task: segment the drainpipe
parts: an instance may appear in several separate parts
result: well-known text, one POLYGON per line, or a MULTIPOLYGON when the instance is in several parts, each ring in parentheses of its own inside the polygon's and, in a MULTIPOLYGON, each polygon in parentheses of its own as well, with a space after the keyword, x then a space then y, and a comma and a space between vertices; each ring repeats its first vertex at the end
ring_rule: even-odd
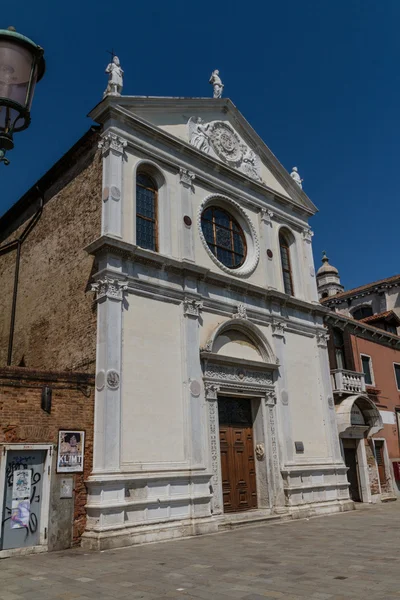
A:
POLYGON ((15 249, 17 250, 15 268, 11 315, 7 361, 7 366, 11 366, 15 325, 16 308, 17 300, 19 278, 19 274, 21 251, 22 245, 26 238, 36 225, 40 218, 43 210, 44 198, 37 185, 36 188, 40 201, 39 207, 36 213, 22 233, 19 238, 0 247, 0 256, 15 249))

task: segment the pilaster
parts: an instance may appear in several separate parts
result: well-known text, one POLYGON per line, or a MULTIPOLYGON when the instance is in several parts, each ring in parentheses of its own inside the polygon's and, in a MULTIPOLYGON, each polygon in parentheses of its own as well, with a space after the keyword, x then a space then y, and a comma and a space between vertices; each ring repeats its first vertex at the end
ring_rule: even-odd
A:
POLYGON ((280 439, 281 439, 282 463, 285 464, 294 460, 294 446, 291 423, 290 399, 288 393, 287 372, 286 374, 287 362, 285 355, 285 334, 287 326, 284 321, 274 319, 271 324, 272 331, 272 335, 274 339, 274 343, 275 353, 280 365, 278 379, 278 395, 277 410, 281 434, 280 439))
POLYGON ((102 235, 109 234, 117 237, 122 238, 122 195, 123 161, 124 149, 127 145, 127 141, 114 133, 108 131, 103 136, 99 143, 99 147, 102 151, 103 161, 103 190, 102 197, 103 201, 102 210, 102 220, 101 229, 102 235))
POLYGON ((209 427, 209 436, 212 478, 212 511, 214 515, 223 514, 222 480, 221 477, 220 452, 219 427, 218 410, 218 399, 217 394, 221 387, 217 384, 205 382, 205 396, 207 403, 207 407, 209 427))
POLYGON ((179 175, 181 200, 182 216, 183 221, 181 229, 181 254, 183 259, 194 261, 193 219, 192 203, 191 198, 193 190, 193 183, 195 179, 195 174, 187 169, 180 168, 179 175))
POLYGON ((340 450, 340 445, 337 426, 335 408, 332 387, 328 353, 327 348, 327 343, 329 339, 329 334, 325 331, 321 330, 316 333, 316 343, 320 377, 321 400, 323 408, 324 420, 326 424, 328 442, 330 450, 330 454, 334 462, 341 462, 342 458, 340 450))
POLYGON ((192 297, 186 296, 182 302, 183 313, 184 351, 186 376, 185 397, 187 404, 187 410, 189 427, 188 428, 186 444, 189 461, 191 468, 198 467, 205 467, 204 445, 205 435, 204 401, 202 381, 202 373, 199 354, 200 341, 199 328, 199 318, 203 307, 203 303, 192 297))
POLYGON ((277 251, 276 246, 276 241, 273 236, 273 221, 274 213, 269 209, 264 208, 260 210, 261 233, 264 243, 263 248, 262 257, 265 262, 266 267, 267 286, 278 290, 277 281, 277 275, 276 260, 280 261, 280 257, 275 255, 277 251))
POLYGON ((318 294, 315 274, 315 270, 312 249, 312 240, 313 234, 312 230, 308 228, 304 228, 302 232, 304 270, 306 299, 307 301, 316 302, 318 301, 318 294))
POLYGON ((121 366, 122 344, 122 304, 124 292, 127 288, 127 282, 112 276, 107 275, 92 284, 92 290, 96 292, 96 299, 98 306, 97 331, 96 371, 94 443, 93 474, 101 473, 118 472, 120 468, 120 440, 121 418, 121 366))

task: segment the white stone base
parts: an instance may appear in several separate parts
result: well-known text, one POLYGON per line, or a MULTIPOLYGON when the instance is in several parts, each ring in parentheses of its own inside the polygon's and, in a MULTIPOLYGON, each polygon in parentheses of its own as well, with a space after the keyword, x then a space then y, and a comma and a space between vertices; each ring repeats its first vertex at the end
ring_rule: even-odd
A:
POLYGON ((128 527, 121 529, 102 531, 87 531, 83 534, 81 544, 82 548, 89 550, 101 550, 117 548, 139 544, 157 542, 176 539, 204 534, 216 533, 218 529, 217 523, 210 517, 202 519, 192 519, 138 526, 128 527))

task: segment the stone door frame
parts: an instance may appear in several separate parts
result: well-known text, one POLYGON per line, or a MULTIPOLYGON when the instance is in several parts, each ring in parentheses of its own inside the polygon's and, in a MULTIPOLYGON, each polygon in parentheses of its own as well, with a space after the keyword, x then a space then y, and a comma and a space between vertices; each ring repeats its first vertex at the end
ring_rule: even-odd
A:
POLYGON ((223 506, 219 434, 218 397, 225 396, 245 398, 252 402, 254 444, 258 451, 256 455, 256 474, 258 509, 272 509, 275 505, 279 487, 283 486, 280 474, 276 419, 276 395, 274 381, 274 370, 277 366, 268 364, 255 366, 255 362, 241 360, 239 365, 231 363, 235 360, 231 358, 222 361, 220 355, 216 361, 203 355, 204 365, 204 373, 203 377, 207 407, 208 423, 208 433, 212 478, 212 509, 213 515, 224 515, 223 506))

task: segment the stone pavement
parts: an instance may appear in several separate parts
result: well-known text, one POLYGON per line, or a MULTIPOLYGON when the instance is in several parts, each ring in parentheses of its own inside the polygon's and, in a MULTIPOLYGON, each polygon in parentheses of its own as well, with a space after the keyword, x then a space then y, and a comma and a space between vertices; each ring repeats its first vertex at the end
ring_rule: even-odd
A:
POLYGON ((197 600, 264 600, 268 599, 297 600, 400 599, 400 501, 368 507, 356 511, 307 520, 284 522, 243 528, 218 534, 174 541, 100 552, 87 553, 79 549, 0 560, 0 600, 95 600, 133 599, 154 600, 158 599, 197 600))

